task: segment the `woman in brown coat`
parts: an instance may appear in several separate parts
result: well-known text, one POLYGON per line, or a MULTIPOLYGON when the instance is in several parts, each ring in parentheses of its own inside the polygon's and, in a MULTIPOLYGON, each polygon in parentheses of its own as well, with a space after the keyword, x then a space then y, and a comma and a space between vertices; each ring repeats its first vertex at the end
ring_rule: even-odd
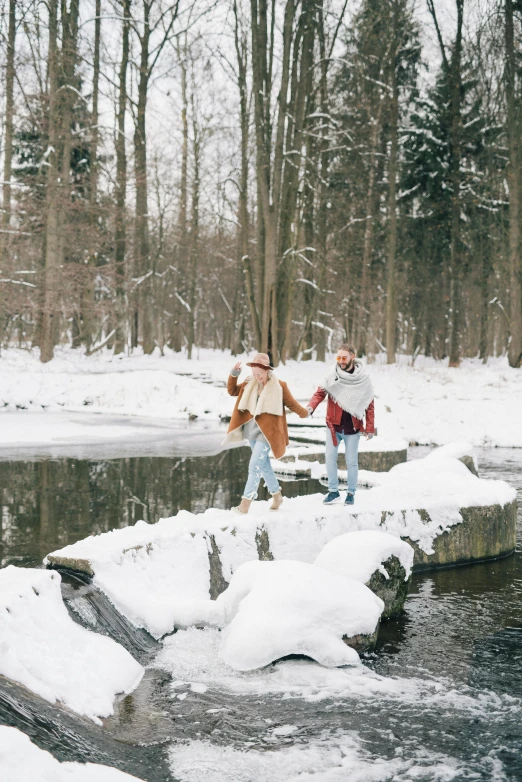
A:
POLYGON ((231 419, 225 443, 248 440, 252 453, 249 465, 248 477, 240 504, 232 510, 244 514, 248 513, 251 503, 257 496, 257 490, 262 476, 273 499, 270 510, 277 511, 282 502, 281 489, 270 463, 270 448, 277 459, 283 456, 289 441, 285 412, 285 406, 303 418, 308 417, 308 410, 300 405, 293 397, 284 381, 279 381, 273 373, 268 354, 259 353, 246 365, 252 368, 252 375, 243 382, 238 384, 238 377, 241 371, 241 362, 236 363, 228 378, 227 388, 229 395, 238 397, 231 419))

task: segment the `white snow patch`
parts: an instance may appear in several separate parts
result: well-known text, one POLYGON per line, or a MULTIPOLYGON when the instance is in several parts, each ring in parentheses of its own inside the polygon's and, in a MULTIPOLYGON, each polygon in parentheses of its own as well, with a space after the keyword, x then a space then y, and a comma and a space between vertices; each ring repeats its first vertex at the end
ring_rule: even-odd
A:
POLYGON ((414 551, 410 545, 395 536, 375 530, 361 530, 341 535, 327 543, 315 560, 315 564, 332 572, 353 578, 365 584, 369 581, 373 573, 378 570, 387 578, 390 578, 383 564, 393 555, 398 558, 406 573, 406 580, 410 576, 413 565, 414 551))
POLYGON ((220 654, 225 663, 236 670, 246 671, 261 667, 290 654, 306 655, 329 667, 359 663, 358 653, 342 641, 343 637, 374 633, 385 604, 360 582, 329 572, 310 564, 290 561, 253 561, 242 564, 233 575, 230 585, 216 600, 212 614, 213 623, 225 627, 220 654))
POLYGON ((117 693, 130 693, 141 681, 144 670, 124 648, 111 639, 92 632, 76 624, 70 617, 62 600, 59 573, 41 570, 8 566, 0 571, 0 673, 21 684, 51 703, 59 701, 78 714, 86 716, 101 724, 98 718, 113 715, 113 702, 117 693))
POLYGON ((48 752, 39 748, 33 744, 27 735, 13 727, 0 726, 0 777, 3 782, 130 782, 139 778, 130 775, 111 767, 90 763, 83 764, 76 762, 59 762, 48 752))

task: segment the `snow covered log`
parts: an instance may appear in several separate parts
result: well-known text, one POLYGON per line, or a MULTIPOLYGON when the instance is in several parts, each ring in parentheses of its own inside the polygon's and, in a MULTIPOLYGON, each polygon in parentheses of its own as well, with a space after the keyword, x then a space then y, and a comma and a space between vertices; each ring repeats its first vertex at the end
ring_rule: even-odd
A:
POLYGON ((226 589, 236 569, 245 561, 288 559, 312 563, 326 543, 342 534, 364 529, 386 532, 409 542, 415 550, 414 571, 501 557, 515 551, 516 491, 505 482, 479 479, 455 458, 439 455, 397 465, 388 473, 377 473, 380 484, 367 491, 357 491, 354 506, 323 506, 321 494, 286 499, 278 513, 270 513, 266 502, 254 502, 249 514, 243 517, 226 510, 210 509, 201 515, 183 512, 152 525, 142 521, 133 526, 91 537, 52 553, 45 560, 49 566, 77 569, 94 576, 94 582, 129 620, 158 638, 175 628, 208 624, 209 602, 226 589))
POLYGON ((409 544, 397 537, 376 530, 360 530, 339 536, 327 543, 315 560, 315 564, 330 571, 362 582, 375 594, 383 600, 384 607, 381 619, 393 618, 402 614, 411 578, 414 554, 413 548, 409 544))
POLYGON ((141 681, 144 670, 123 647, 111 639, 92 632, 76 624, 69 615, 61 597, 60 574, 39 569, 19 568, 12 565, 0 570, 0 674, 17 682, 51 703, 60 702, 80 715, 86 716, 101 725, 99 718, 113 714, 113 700, 118 693, 130 693, 141 681))

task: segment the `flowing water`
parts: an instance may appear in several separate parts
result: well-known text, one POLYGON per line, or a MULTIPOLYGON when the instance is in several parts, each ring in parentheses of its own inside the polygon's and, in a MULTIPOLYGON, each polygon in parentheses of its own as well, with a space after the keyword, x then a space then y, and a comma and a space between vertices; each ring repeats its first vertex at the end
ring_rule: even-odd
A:
MULTIPOLYGON (((307 772, 328 780, 522 780, 522 555, 518 553, 500 561, 414 575, 403 618, 382 624, 377 649, 364 659, 364 667, 329 671, 307 660, 288 660, 250 674, 234 674, 219 663, 217 631, 181 631, 168 638, 162 648, 145 633, 136 632, 86 580, 65 574, 62 593, 72 616, 85 626, 116 638, 148 668, 140 688, 117 703, 115 715, 100 727, 43 701, 0 676, 0 723, 18 726, 59 759, 88 760, 113 765, 151 782, 177 779, 194 782, 286 780, 307 772)), ((46 553, 90 534, 132 523, 139 518, 153 520, 186 509, 198 512, 209 506, 228 507, 240 497, 249 451, 241 448, 215 454, 219 433, 207 431, 185 456, 181 440, 164 448, 163 455, 91 455, 91 459, 15 459, 16 453, 0 463, 0 496, 2 507, 0 563, 38 567, 46 553)), ((480 477, 506 479, 522 494, 521 452, 505 449, 478 450, 480 477)), ((283 489, 286 496, 319 491, 316 481, 289 481, 283 489)), ((411 449, 410 459, 424 454, 424 449, 411 449)))

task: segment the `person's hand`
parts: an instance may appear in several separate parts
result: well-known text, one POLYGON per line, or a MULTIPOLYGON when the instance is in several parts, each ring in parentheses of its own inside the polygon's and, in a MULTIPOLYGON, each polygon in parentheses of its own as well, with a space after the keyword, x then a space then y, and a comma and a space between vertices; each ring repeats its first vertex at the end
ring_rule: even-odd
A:
POLYGON ((314 410, 311 406, 307 406, 306 408, 308 412, 308 417, 311 417, 314 411, 314 410))
POLYGON ((240 361, 239 361, 234 365, 233 370, 233 371, 237 371, 238 369, 240 372, 242 366, 240 361))
POLYGON ((365 435, 367 440, 371 440, 374 436, 374 433, 370 432, 366 432, 365 435))

